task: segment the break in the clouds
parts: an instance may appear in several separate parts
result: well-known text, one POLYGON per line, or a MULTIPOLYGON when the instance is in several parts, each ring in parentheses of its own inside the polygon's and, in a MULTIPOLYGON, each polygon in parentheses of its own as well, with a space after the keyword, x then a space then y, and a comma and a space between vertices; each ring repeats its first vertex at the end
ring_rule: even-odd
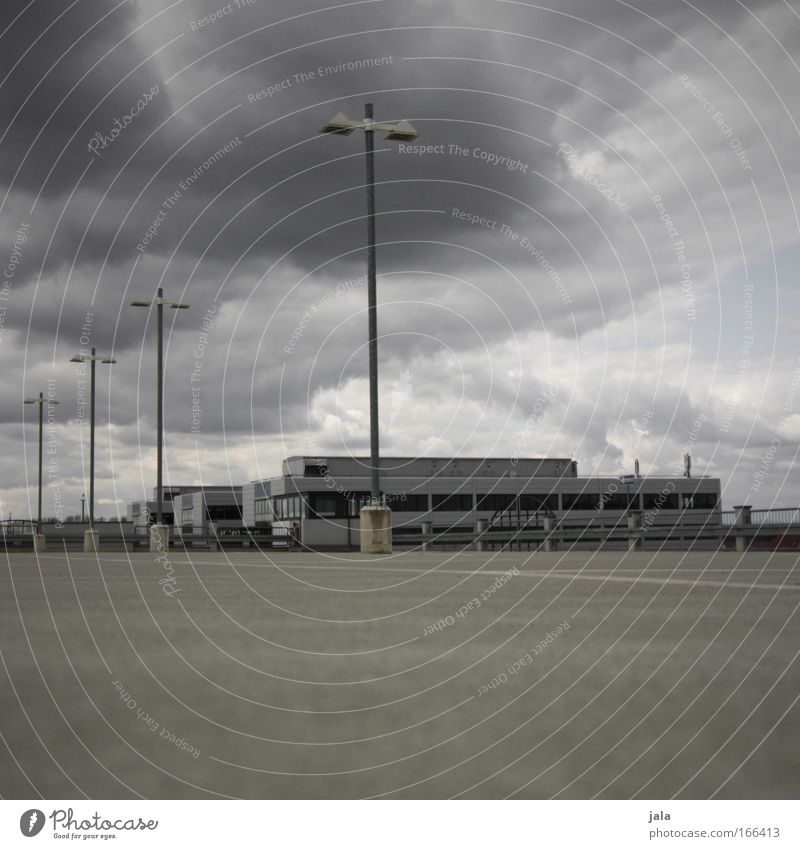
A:
POLYGON ((180 482, 238 482, 274 474, 283 455, 304 452, 367 452, 364 136, 328 137, 317 131, 337 111, 359 118, 368 100, 382 120, 409 119, 421 135, 412 145, 376 139, 382 446, 386 454, 512 454, 574 456, 582 473, 630 471, 637 457, 646 472, 672 473, 691 449, 694 471, 722 477, 725 503, 796 504, 800 495, 792 470, 799 445, 798 305, 794 275, 798 246, 798 12, 785 0, 677 3, 565 0, 550 3, 365 0, 358 2, 126 2, 19 0, 6 8, 0 64, 4 110, 0 138, 3 281, 0 289, 2 512, 28 516, 35 482, 36 426, 21 399, 52 387, 60 402, 53 436, 61 494, 76 513, 85 483, 87 430, 73 354, 91 345, 118 360, 98 373, 98 515, 113 514, 154 485, 154 317, 127 304, 163 289, 192 308, 166 314, 166 479, 180 482))

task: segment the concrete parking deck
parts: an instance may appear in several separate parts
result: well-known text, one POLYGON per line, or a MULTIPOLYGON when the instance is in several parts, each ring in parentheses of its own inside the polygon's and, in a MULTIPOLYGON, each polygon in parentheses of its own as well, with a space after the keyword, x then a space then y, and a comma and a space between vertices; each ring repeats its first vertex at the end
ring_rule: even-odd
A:
POLYGON ((552 554, 404 553, 384 558, 306 553, 199 553, 77 555, 7 554, 0 575, 0 733, 0 794, 7 798, 361 797, 700 798, 797 798, 800 793, 800 660, 800 571, 796 554, 664 552, 552 554))

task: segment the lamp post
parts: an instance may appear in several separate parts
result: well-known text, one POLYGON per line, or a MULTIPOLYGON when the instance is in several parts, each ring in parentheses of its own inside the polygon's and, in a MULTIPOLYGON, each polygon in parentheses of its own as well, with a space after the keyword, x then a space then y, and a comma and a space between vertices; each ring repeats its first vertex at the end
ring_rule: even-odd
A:
POLYGON ((81 497, 81 522, 83 523, 85 520, 85 493, 83 493, 81 497))
POLYGON ((373 104, 366 103, 364 121, 352 121, 340 112, 323 127, 319 132, 347 136, 357 129, 364 129, 366 145, 367 234, 368 332, 370 421, 370 454, 371 504, 361 511, 361 551, 368 553, 391 553, 391 510, 381 503, 379 441, 378 370, 376 269, 374 135, 376 131, 385 132, 385 140, 411 141, 419 135, 407 120, 393 122, 375 122, 373 116, 373 104))
POLYGON ((38 450, 38 495, 37 518, 37 530, 34 536, 34 550, 38 552, 45 550, 45 537, 42 531, 42 471, 43 449, 43 408, 46 403, 48 406, 60 404, 57 400, 50 398, 45 399, 41 391, 38 398, 34 399, 25 399, 23 404, 39 404, 38 450))
POLYGON ((109 357, 101 357, 96 355, 96 350, 93 346, 89 355, 79 354, 72 357, 69 362, 82 363, 90 362, 90 459, 89 482, 89 527, 84 534, 84 552, 94 552, 98 551, 99 535, 94 529, 95 477, 95 369, 97 361, 106 364, 114 364, 116 360, 109 357))
POLYGON ((163 289, 159 287, 156 293, 156 297, 153 301, 135 300, 131 302, 130 306, 151 308, 154 304, 157 310, 157 441, 156 524, 151 527, 150 547, 151 551, 157 551, 167 546, 169 529, 162 524, 163 508, 162 458, 163 450, 163 307, 166 303, 171 309, 187 309, 191 306, 185 303, 165 300, 163 296, 163 289), (162 540, 166 536, 167 544, 162 540))

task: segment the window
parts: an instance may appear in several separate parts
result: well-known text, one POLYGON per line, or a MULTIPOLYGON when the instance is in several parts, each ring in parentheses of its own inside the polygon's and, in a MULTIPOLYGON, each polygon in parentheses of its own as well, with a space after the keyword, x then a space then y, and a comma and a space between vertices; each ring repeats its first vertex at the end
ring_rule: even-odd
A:
POLYGON ((267 522, 273 519, 272 507, 270 499, 255 499, 254 506, 255 518, 257 522, 267 522))
POLYGON ((302 497, 298 495, 296 496, 281 496, 273 499, 275 514, 275 518, 279 520, 290 520, 302 518, 305 503, 302 497))
POLYGON ((601 496, 595 493, 580 493, 576 494, 570 493, 564 493, 562 496, 563 510, 597 510, 601 496))
POLYGON ((314 517, 325 518, 331 518, 335 517, 341 513, 339 500, 335 494, 311 494, 309 497, 309 508, 314 517))
POLYGON ((526 493, 519 496, 520 504, 520 510, 524 512, 534 512, 538 510, 549 510, 554 511, 559 509, 558 494, 556 493, 545 494, 533 493, 526 493))
POLYGON ((241 509, 238 505, 224 505, 220 506, 206 506, 206 518, 210 520, 238 520, 242 518, 241 509))
POLYGON ((323 464, 306 464, 304 473, 306 477, 325 477, 328 472, 327 466, 323 464))
MULTIPOLYGON (((394 512, 429 512, 428 495, 424 493, 382 493, 383 503, 394 512)), ((344 494, 344 509, 349 511, 350 517, 358 518, 361 508, 371 503, 371 494, 367 492, 349 492, 344 494)), ((343 517, 349 515, 342 511, 339 515, 343 517)))
POLYGON ((464 512, 471 511, 473 507, 473 498, 471 494, 467 493, 456 493, 451 495, 439 494, 433 495, 433 509, 437 511, 445 511, 464 512))
POLYGON ((256 499, 254 505, 255 523, 256 527, 266 527, 271 523, 274 517, 273 512, 273 506, 271 500, 266 498, 256 499))
POLYGON ((493 493, 477 495, 477 510, 496 512, 500 510, 504 510, 510 506, 514 500, 514 495, 510 494, 493 493))
POLYGON ((643 498, 643 504, 644 510, 675 510, 679 509, 679 497, 677 493, 664 488, 658 492, 652 493, 644 493, 643 498))
POLYGON ((622 492, 611 493, 607 492, 601 495, 599 500, 602 504, 604 510, 627 510, 629 507, 638 508, 638 493, 627 494, 622 492))
POLYGON ((683 495, 681 501, 683 509, 713 509, 717 507, 718 503, 718 497, 716 493, 697 493, 683 495))
POLYGON ((397 495, 391 496, 387 496, 387 504, 394 512, 426 512, 429 510, 428 501, 428 494, 406 494, 404 498, 397 495))
MULTIPOLYGON (((162 523, 168 525, 174 525, 174 514, 166 512, 162 507, 162 523)), ((156 523, 157 514, 155 510, 149 511, 149 522, 151 525, 156 523)))
POLYGON ((356 492, 351 492, 343 493, 342 497, 345 501, 344 512, 340 515, 358 518, 362 507, 367 506, 371 503, 371 493, 362 491, 356 492))

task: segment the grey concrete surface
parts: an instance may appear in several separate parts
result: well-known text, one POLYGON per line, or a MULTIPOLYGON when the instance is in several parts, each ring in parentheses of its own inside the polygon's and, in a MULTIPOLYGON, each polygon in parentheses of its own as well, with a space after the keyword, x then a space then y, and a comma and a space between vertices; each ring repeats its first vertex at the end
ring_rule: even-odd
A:
POLYGON ((363 797, 428 798, 796 798, 800 793, 800 661, 800 572, 795 555, 650 552, 579 554, 402 553, 389 556, 232 553, 69 554, 50 552, 6 555, 0 574, 0 793, 4 797, 89 798, 334 798, 363 797))

